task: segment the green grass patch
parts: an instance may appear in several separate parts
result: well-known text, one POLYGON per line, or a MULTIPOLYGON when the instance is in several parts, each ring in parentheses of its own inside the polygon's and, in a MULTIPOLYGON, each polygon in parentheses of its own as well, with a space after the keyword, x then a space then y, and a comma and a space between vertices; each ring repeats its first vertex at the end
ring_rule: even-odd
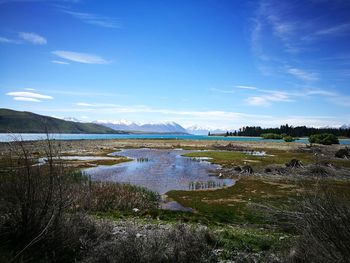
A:
POLYGON ((284 181, 265 181, 255 177, 243 177, 233 186, 227 188, 214 190, 202 191, 171 191, 167 193, 168 197, 178 202, 185 207, 191 207, 198 213, 213 221, 225 223, 244 223, 261 224, 268 223, 268 219, 261 212, 253 207, 257 204, 267 206, 282 207, 286 206, 290 207, 294 202, 293 198, 297 197, 297 185, 284 181))
POLYGON ((253 167, 263 167, 267 165, 276 164, 284 164, 288 162, 292 159, 296 159, 301 160, 304 164, 308 164, 314 161, 314 157, 308 153, 303 153, 288 151, 271 150, 266 153, 273 156, 253 156, 245 154, 240 152, 230 151, 211 151, 195 152, 186 154, 183 156, 190 157, 207 157, 212 158, 210 162, 221 165, 225 167, 229 167, 247 164, 251 165, 253 167))
MULTIPOLYGON (((312 179, 309 180, 299 179, 294 180, 290 179, 279 179, 265 178, 254 176, 243 177, 230 187, 221 189, 201 191, 171 191, 167 193, 167 196, 184 206, 193 208, 198 215, 204 217, 211 222, 222 223, 236 223, 240 224, 244 223, 253 224, 273 224, 277 222, 271 222, 269 211, 274 210, 287 211, 296 210, 303 194, 308 191, 312 193, 320 182, 312 179)), ((350 201, 350 181, 345 181, 329 179, 324 179, 322 183, 332 189, 336 195, 350 201)))
POLYGON ((348 159, 334 159, 330 161, 331 164, 332 162, 332 164, 337 166, 350 168, 350 160, 348 159))
POLYGON ((217 246, 223 249, 223 252, 220 257, 221 260, 229 260, 235 257, 235 253, 244 251, 247 252, 257 253, 267 251, 276 251, 280 250, 288 244, 294 237, 285 233, 284 233, 269 229, 261 229, 242 227, 227 227, 225 228, 219 228, 216 232, 215 230, 216 236, 217 246))

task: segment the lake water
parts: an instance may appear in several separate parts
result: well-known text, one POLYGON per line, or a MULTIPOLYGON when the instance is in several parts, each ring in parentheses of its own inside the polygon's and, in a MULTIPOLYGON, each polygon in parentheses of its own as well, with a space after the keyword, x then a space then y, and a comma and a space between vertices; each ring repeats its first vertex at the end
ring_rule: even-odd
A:
POLYGON ((233 185, 235 180, 229 179, 223 179, 212 175, 220 166, 212 164, 206 161, 180 156, 183 154, 195 151, 180 150, 140 149, 126 149, 113 154, 128 157, 133 159, 133 161, 110 166, 100 166, 82 170, 88 175, 90 175, 92 180, 120 182, 124 183, 128 183, 145 187, 158 193, 163 194, 171 190, 188 190, 214 188, 233 185))
MULTIPOLYGON (((236 141, 262 141, 279 142, 283 142, 283 140, 264 140, 260 137, 231 137, 217 136, 195 135, 164 134, 50 134, 50 138, 58 140, 70 140, 93 139, 167 139, 190 140, 213 140, 236 141)), ((46 134, 16 134, 0 133, 0 142, 5 142, 12 141, 16 138, 26 140, 39 140, 46 139, 46 134)), ((350 144, 350 139, 343 139, 345 140, 340 140, 340 144, 350 144)), ((308 139, 302 139, 295 141, 301 143, 308 143, 308 139)))

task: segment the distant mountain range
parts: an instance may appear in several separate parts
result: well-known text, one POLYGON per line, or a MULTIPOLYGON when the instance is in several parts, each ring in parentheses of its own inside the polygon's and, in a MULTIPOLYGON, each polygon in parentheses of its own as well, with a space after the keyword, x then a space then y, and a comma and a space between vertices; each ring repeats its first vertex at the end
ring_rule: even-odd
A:
POLYGON ((213 134, 227 133, 225 132, 228 130, 216 129, 212 129, 207 127, 203 127, 195 125, 193 126, 187 127, 187 129, 188 133, 198 135, 208 135, 209 132, 213 134))
POLYGON ((196 125, 185 128, 179 124, 174 122, 168 122, 149 124, 140 124, 126 120, 119 120, 115 121, 95 121, 94 123, 100 124, 113 129, 133 132, 148 133, 174 133, 185 134, 204 135, 208 135, 209 132, 213 134, 227 133, 225 132, 229 130, 220 129, 211 129, 207 127, 203 127, 196 125))
POLYGON ((120 121, 95 121, 94 123, 106 126, 107 127, 117 130, 121 130, 125 131, 141 133, 170 133, 187 134, 188 132, 187 130, 180 125, 174 122, 154 123, 153 125, 152 123, 148 124, 138 124, 133 122, 125 121, 127 120, 122 120, 120 121))
POLYGON ((100 125, 93 123, 85 123, 69 121, 24 111, 18 111, 7 109, 0 109, 0 133, 5 133, 9 132, 16 133, 44 133, 46 129, 51 133, 80 133, 107 134, 126 133, 122 131, 117 131, 113 129, 100 125))
MULTIPOLYGON (((51 133, 102 133, 119 133, 123 134, 128 133, 157 133, 180 134, 185 134, 206 135, 210 132, 212 134, 219 134, 226 133, 226 131, 232 131, 234 130, 213 129, 196 125, 185 128, 179 124, 174 122, 151 123, 145 124, 140 124, 126 120, 112 121, 107 121, 81 122, 77 119, 72 117, 67 117, 62 119, 35 114, 36 113, 18 111, 7 109, 0 109, 0 133, 12 132, 17 133, 41 133, 45 131, 45 125, 51 133)), ((349 129, 350 125, 344 124, 337 128, 341 129, 349 129)), ((329 128, 335 128, 335 127, 326 127, 329 128)))

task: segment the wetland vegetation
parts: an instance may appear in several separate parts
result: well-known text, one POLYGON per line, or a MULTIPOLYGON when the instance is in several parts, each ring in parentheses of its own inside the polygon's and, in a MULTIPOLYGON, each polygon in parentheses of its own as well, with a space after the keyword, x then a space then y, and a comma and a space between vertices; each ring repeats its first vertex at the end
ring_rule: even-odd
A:
MULTIPOLYGON (((275 148, 273 143, 247 144, 220 144, 204 142, 182 141, 161 143, 150 141, 98 142, 94 141, 76 142, 51 142, 19 142, 10 146, 2 144, 1 173, 1 226, 0 259, 5 262, 44 262, 48 258, 53 262, 112 262, 117 257, 126 262, 213 262, 233 260, 237 262, 310 262, 310 257, 320 259, 316 262, 326 262, 328 253, 345 263, 347 259, 346 249, 348 233, 350 186, 348 149, 339 145, 327 146, 318 145, 308 146, 294 143, 275 148), (162 196, 145 188, 108 180, 99 181, 78 171, 82 168, 86 169, 92 161, 108 161, 112 158, 111 163, 96 163, 97 167, 112 168, 130 164, 148 167, 159 164, 154 160, 158 158, 166 165, 177 160, 179 168, 185 163, 190 166, 203 167, 214 164, 216 180, 189 180, 183 190, 169 190, 162 196), (179 210, 164 210, 160 204, 165 201, 175 203, 179 210), (116 151, 121 148, 131 148, 154 144, 163 149, 135 149, 116 151), (236 180, 232 186, 219 182, 224 179, 236 180), (326 253, 316 253, 324 245, 331 250, 326 253), (38 158, 47 158, 43 165, 35 165, 38 158), (325 207, 332 213, 323 213, 325 207), (307 243, 310 251, 303 250, 307 243)), ((152 178, 148 173, 163 171, 152 168, 141 176, 152 178)))

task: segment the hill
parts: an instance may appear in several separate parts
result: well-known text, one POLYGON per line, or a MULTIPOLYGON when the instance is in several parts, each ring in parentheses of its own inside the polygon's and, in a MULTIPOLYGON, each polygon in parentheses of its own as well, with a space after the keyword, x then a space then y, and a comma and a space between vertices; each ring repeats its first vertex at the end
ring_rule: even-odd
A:
POLYGON ((0 133, 5 133, 9 132, 18 133, 44 133, 47 127, 48 132, 53 133, 91 133, 96 134, 100 133, 104 134, 108 133, 112 134, 119 133, 127 133, 122 131, 117 131, 107 127, 98 124, 92 123, 84 123, 69 121, 67 121, 60 119, 24 111, 18 111, 7 109, 0 109, 0 133))

